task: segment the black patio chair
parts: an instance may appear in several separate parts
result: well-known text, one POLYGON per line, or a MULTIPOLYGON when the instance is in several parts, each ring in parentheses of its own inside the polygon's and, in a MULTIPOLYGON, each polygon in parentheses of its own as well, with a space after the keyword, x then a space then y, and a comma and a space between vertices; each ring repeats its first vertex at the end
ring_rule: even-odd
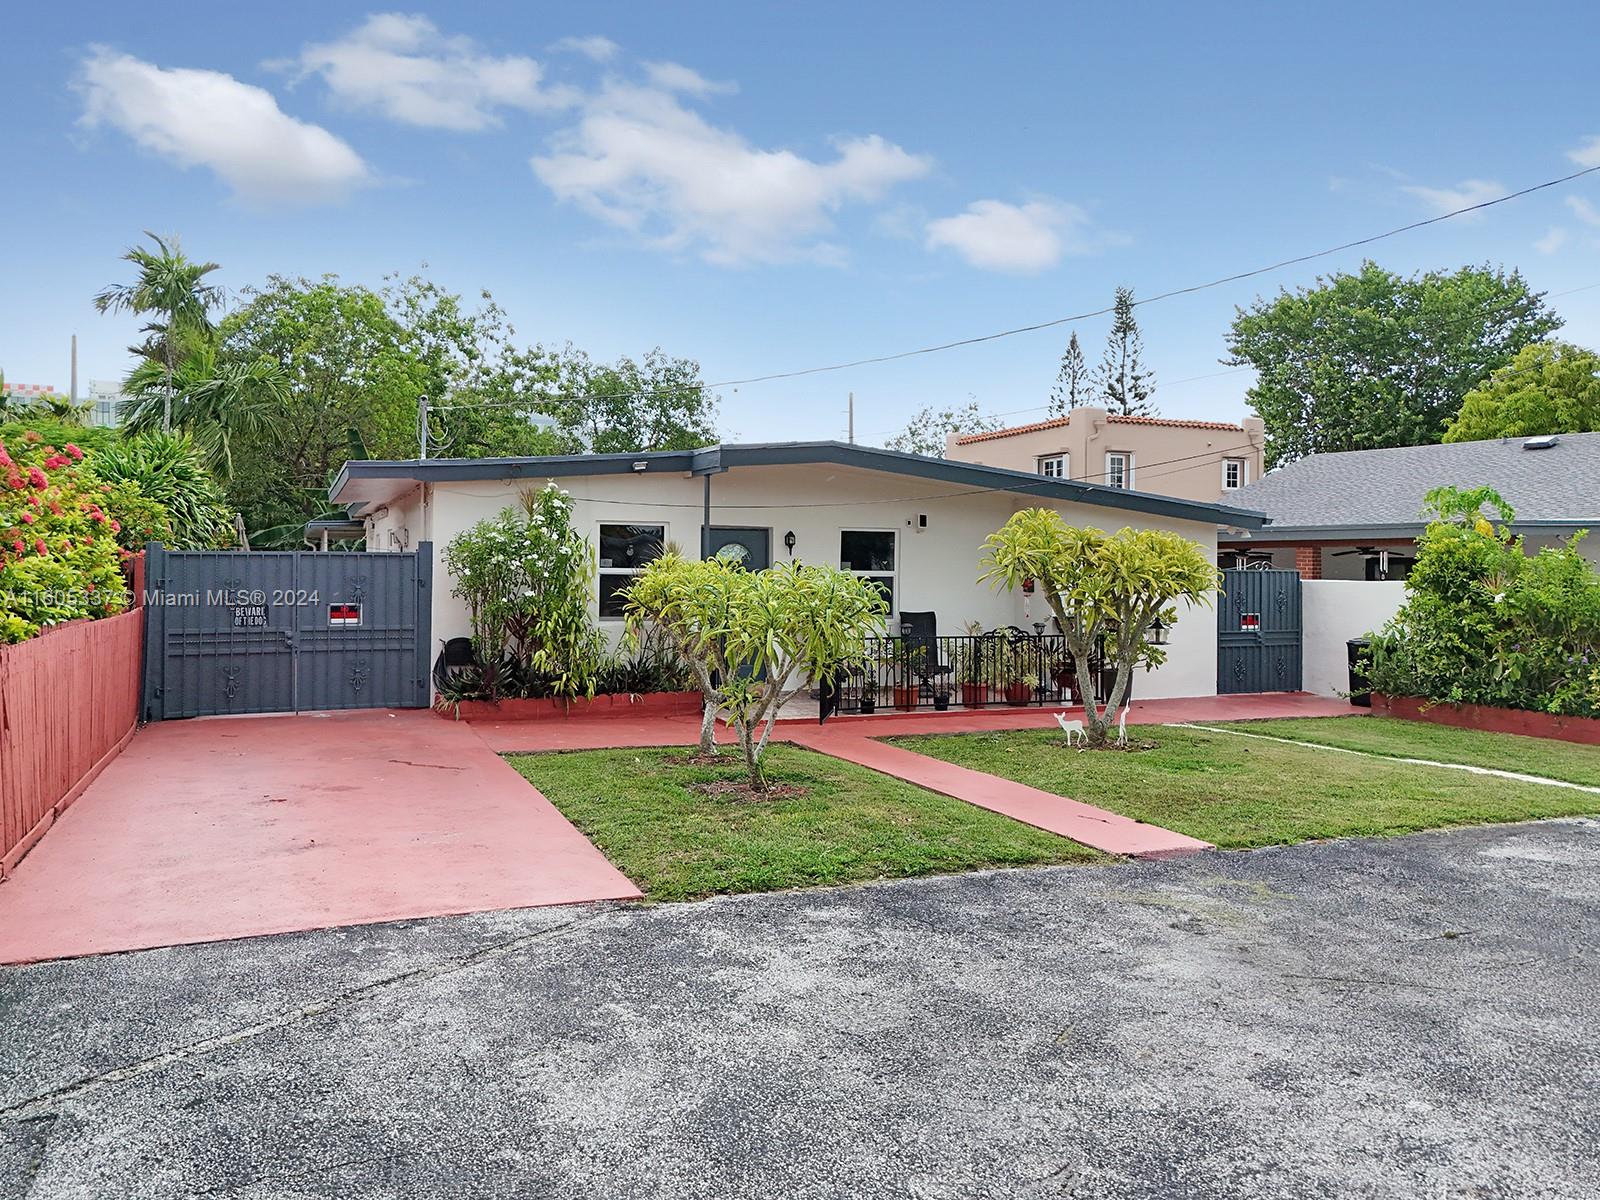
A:
POLYGON ((458 675, 473 671, 481 671, 481 665, 477 662, 471 638, 458 637, 443 641, 441 650, 435 661, 432 672, 435 689, 442 692, 448 689, 452 680, 458 675))
POLYGON ((903 657, 922 688, 930 687, 934 679, 940 679, 951 674, 954 668, 940 660, 936 616, 935 612, 915 612, 901 611, 900 616, 900 635, 903 657))

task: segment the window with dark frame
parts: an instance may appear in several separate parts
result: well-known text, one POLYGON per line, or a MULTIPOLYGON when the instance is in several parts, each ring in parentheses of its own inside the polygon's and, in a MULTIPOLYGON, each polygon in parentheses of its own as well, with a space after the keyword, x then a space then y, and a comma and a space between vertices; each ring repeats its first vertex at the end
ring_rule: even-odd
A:
POLYGON ((625 598, 621 594, 645 566, 663 553, 666 542, 666 529, 665 525, 601 524, 599 530, 598 606, 601 618, 620 618, 624 616, 625 598))
POLYGON ((879 588, 884 595, 891 614, 896 611, 896 532, 889 530, 842 530, 840 536, 840 568, 865 578, 879 588))

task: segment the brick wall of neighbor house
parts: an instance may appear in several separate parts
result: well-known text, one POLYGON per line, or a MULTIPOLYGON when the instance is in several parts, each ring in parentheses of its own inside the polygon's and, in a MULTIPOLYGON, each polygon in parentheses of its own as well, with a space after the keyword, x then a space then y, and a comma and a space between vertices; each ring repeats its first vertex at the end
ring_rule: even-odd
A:
POLYGON ((0 878, 4 877, 107 762, 125 746, 135 727, 138 712, 144 611, 139 608, 103 620, 70 622, 17 645, 0 646, 0 878))
POLYGON ((1119 417, 1099 408, 1081 407, 1063 417, 988 434, 948 437, 945 455, 951 459, 1037 473, 1041 460, 1067 454, 1067 477, 1107 483, 1107 453, 1132 454, 1134 489, 1207 502, 1228 499, 1231 493, 1225 486, 1224 463, 1225 459, 1242 459, 1242 486, 1260 479, 1263 468, 1264 425, 1258 417, 1246 418, 1243 424, 1119 417))
MULTIPOLYGON (((839 565, 841 530, 893 530, 897 536, 896 610, 934 610, 941 634, 960 634, 969 620, 990 628, 1049 620, 1042 598, 997 591, 977 580, 982 541, 1018 510, 1040 502, 1030 497, 997 492, 976 494, 950 485, 852 468, 804 465, 737 468, 712 477, 714 525, 769 529, 774 561, 787 557, 783 535, 795 533, 794 559, 839 565)), ((470 634, 466 612, 443 566, 445 549, 456 534, 514 502, 520 489, 542 486, 542 479, 440 483, 407 493, 376 520, 368 548, 380 548, 392 531, 406 530, 412 542, 431 538, 436 548, 432 624, 435 652, 443 639, 470 634)), ((568 476, 557 481, 574 495, 577 527, 596 545, 601 523, 665 525, 667 539, 690 555, 699 552, 703 480, 679 474, 647 473, 635 475, 568 476)), ((1136 694, 1148 698, 1215 694, 1216 680, 1216 617, 1210 609, 1181 610, 1165 667, 1135 678, 1136 694)), ((1115 529, 1127 526, 1172 529, 1199 543, 1215 561, 1216 526, 1121 510, 1061 503, 1055 505, 1069 522, 1115 529)), ((621 633, 621 621, 603 620, 600 627, 613 639, 621 633)))

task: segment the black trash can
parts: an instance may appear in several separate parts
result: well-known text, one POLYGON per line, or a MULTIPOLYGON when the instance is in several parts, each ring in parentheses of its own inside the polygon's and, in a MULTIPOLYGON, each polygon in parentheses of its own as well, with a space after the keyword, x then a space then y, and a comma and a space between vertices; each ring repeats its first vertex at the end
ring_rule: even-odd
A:
POLYGON ((1369 681, 1361 665, 1360 659, 1370 646, 1370 639, 1363 637, 1347 640, 1350 703, 1354 706, 1370 708, 1371 702, 1369 681))

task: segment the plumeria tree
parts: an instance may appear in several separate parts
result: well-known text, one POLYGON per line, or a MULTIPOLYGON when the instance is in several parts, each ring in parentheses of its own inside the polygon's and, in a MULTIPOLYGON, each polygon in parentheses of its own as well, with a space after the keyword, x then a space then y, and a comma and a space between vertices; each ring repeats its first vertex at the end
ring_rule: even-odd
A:
POLYGON ((565 696, 592 696, 605 645, 587 610, 595 566, 592 546, 572 526, 573 503, 569 493, 552 482, 540 490, 523 493, 519 505, 480 522, 450 541, 444 559, 454 579, 454 593, 466 601, 472 624, 474 645, 489 696, 496 699, 510 690, 565 696))
POLYGON ((126 554, 116 545, 122 522, 109 509, 108 488, 82 468, 84 453, 75 443, 53 446, 34 433, 0 446, 0 643, 21 641, 36 635, 45 626, 76 619, 104 617, 125 610, 127 599, 119 562, 126 554))
POLYGON ((1109 535, 1097 528, 1068 526, 1054 509, 1035 508, 1019 511, 985 541, 981 580, 1009 590, 1035 580, 1061 629, 1083 685, 1087 745, 1105 746, 1116 714, 1124 704, 1134 667, 1155 668, 1165 661, 1166 651, 1150 639, 1157 619, 1167 626, 1177 619, 1177 603, 1209 607, 1222 578, 1200 545, 1169 531, 1123 529, 1109 535), (1089 660, 1098 646, 1116 674, 1104 706, 1097 705, 1089 660))
POLYGON ((650 563, 630 592, 630 612, 667 630, 700 682, 707 701, 702 726, 702 750, 708 749, 716 712, 725 712, 745 760, 751 790, 764 792, 769 784, 762 764, 774 724, 784 705, 810 684, 864 658, 866 638, 883 632, 888 608, 881 591, 860 576, 830 567, 787 562, 754 573, 721 561, 691 563, 675 555, 666 555, 650 563))
POLYGON ((671 551, 656 558, 627 591, 626 612, 629 636, 637 641, 650 627, 660 631, 690 670, 702 695, 702 719, 698 753, 709 758, 717 753, 714 737, 715 722, 723 701, 718 681, 730 673, 721 632, 730 627, 732 600, 747 573, 719 559, 691 560, 671 551))

